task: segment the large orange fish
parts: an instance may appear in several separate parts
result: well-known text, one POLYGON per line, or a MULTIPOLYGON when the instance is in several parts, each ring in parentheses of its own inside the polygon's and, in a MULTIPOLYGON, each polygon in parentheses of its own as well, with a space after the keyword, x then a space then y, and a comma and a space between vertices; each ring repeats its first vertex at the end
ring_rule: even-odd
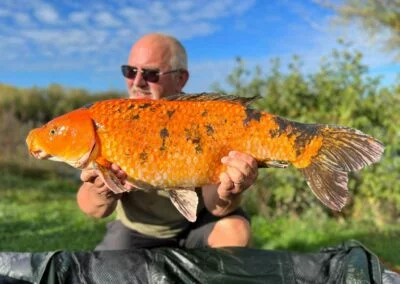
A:
POLYGON ((285 167, 290 163, 301 171, 305 177, 309 186, 320 201, 332 210, 340 210, 346 204, 347 192, 348 172, 358 170, 380 159, 384 149, 383 145, 375 139, 355 129, 328 125, 296 123, 278 116, 252 109, 248 105, 258 97, 242 98, 205 93, 192 95, 179 95, 157 100, 148 100, 118 99, 101 101, 58 117, 39 128, 32 130, 27 138, 27 143, 31 154, 38 159, 49 159, 64 162, 81 169, 88 167, 96 168, 107 186, 117 194, 126 190, 110 170, 110 163, 117 163, 128 175, 128 182, 141 189, 169 190, 171 200, 176 207, 189 221, 196 220, 197 196, 193 188, 218 183, 220 173, 227 170, 220 160, 231 150, 247 153, 256 158, 260 166, 275 167, 285 167))

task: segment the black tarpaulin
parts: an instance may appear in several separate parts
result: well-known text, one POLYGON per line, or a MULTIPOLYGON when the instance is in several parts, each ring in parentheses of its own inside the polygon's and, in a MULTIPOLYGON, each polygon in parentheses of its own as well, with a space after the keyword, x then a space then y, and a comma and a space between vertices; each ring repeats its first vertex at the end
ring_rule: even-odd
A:
POLYGON ((256 283, 361 283, 400 283, 399 275, 386 269, 375 255, 357 242, 351 241, 335 247, 322 249, 319 253, 301 253, 282 251, 274 251, 244 248, 196 249, 163 248, 149 249, 138 249, 126 251, 70 252, 61 251, 57 252, 29 253, 0 253, 0 283, 131 283, 256 283))

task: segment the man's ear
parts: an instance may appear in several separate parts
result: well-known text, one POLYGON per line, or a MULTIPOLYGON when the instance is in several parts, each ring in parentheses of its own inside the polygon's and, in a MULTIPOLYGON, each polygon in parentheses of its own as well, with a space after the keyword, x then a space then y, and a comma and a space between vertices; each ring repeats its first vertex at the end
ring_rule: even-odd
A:
POLYGON ((186 70, 182 70, 184 71, 179 72, 179 75, 178 80, 179 80, 178 84, 180 88, 180 89, 184 89, 183 88, 186 84, 189 78, 189 72, 186 70))

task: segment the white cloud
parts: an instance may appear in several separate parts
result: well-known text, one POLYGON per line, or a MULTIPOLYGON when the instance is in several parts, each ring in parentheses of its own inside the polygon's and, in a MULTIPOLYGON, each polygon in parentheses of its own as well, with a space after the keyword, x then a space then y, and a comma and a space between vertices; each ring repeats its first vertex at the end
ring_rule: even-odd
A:
POLYGON ((119 11, 120 15, 122 15, 129 22, 125 25, 132 25, 132 29, 133 28, 137 29, 140 32, 145 32, 150 27, 153 20, 152 18, 149 18, 148 14, 143 10, 142 10, 135 8, 124 8, 119 11))
POLYGON ((172 18, 170 13, 167 8, 167 6, 161 2, 157 1, 158 2, 152 2, 148 8, 148 12, 150 12, 150 18, 158 25, 163 26, 169 24, 172 18))
POLYGON ((190 10, 195 4, 195 2, 190 0, 181 0, 179 1, 172 1, 170 4, 171 10, 175 10, 179 12, 185 12, 190 10))
POLYGON ((94 15, 94 18, 98 24, 103 27, 116 27, 121 26, 121 22, 114 17, 114 16, 107 12, 103 12, 105 11, 101 12, 97 13, 99 14, 94 15))
POLYGON ((38 20, 46 24, 55 24, 59 23, 60 18, 57 12, 52 6, 46 4, 42 4, 37 6, 34 12, 35 15, 38 20))
POLYGON ((171 35, 175 36, 181 40, 189 39, 194 37, 205 36, 212 34, 220 29, 217 25, 215 25, 205 22, 197 22, 199 23, 194 23, 183 25, 177 25, 173 27, 165 29, 160 30, 160 32, 164 32, 171 35))
POLYGON ((232 0, 220 0, 218 1, 212 1, 207 3, 207 5, 197 5, 196 9, 192 9, 192 11, 187 11, 187 13, 180 15, 180 19, 186 22, 191 22, 199 20, 208 19, 213 19, 221 17, 227 15, 231 12, 232 0))
POLYGON ((245 1, 241 1, 237 3, 234 3, 237 5, 234 5, 232 9, 234 13, 240 14, 247 11, 250 8, 254 5, 256 1, 254 0, 249 0, 245 1))
POLYGON ((73 12, 68 15, 68 18, 70 22, 77 24, 85 24, 87 21, 89 17, 89 13, 88 12, 84 12, 78 11, 80 12, 73 12))
POLYGON ((9 11, 5 9, 1 9, 0 7, 0 17, 7 17, 11 15, 10 11, 9 11))
POLYGON ((20 25, 24 26, 28 26, 32 24, 32 23, 31 19, 29 15, 25 13, 16 13, 14 16, 14 20, 20 25))

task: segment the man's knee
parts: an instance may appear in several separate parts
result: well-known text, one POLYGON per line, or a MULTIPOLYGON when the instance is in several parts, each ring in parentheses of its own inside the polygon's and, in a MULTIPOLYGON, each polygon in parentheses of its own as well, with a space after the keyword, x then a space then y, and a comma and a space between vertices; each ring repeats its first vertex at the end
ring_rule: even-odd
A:
POLYGON ((249 244, 251 236, 251 229, 248 220, 241 216, 237 215, 234 215, 223 218, 216 223, 208 238, 208 246, 213 247, 234 246, 245 247, 249 244))

